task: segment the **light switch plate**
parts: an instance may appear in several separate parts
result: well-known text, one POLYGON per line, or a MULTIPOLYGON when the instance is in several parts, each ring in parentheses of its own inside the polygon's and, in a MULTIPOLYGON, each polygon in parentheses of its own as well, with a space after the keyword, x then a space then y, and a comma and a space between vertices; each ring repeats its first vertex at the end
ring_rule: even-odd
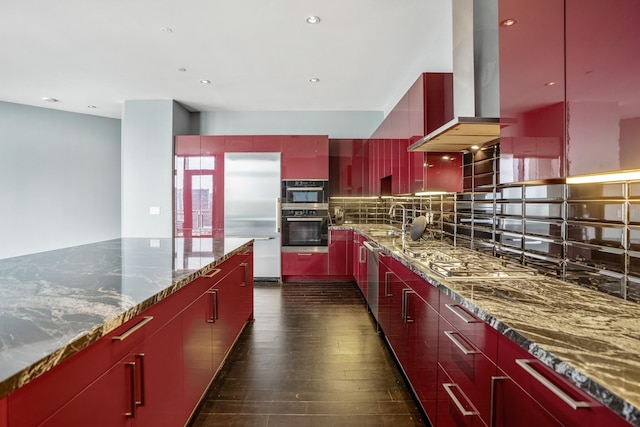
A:
POLYGON ((150 239, 149 243, 151 248, 159 248, 160 246, 160 240, 158 239, 150 239))
POLYGON ((151 215, 160 215, 160 207, 156 206, 151 206, 149 209, 150 216, 151 215))

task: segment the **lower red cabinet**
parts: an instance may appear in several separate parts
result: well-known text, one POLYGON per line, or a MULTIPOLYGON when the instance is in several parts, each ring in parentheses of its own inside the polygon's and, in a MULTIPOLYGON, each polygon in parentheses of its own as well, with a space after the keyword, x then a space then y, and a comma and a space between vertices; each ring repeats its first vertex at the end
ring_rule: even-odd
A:
POLYGON ((557 419, 538 402, 528 394, 511 378, 504 371, 499 370, 496 376, 492 378, 492 412, 489 425, 496 427, 524 426, 547 427, 557 427, 564 426, 557 419))
MULTIPOLYGON (((605 426, 620 427, 629 425, 624 419, 584 392, 510 340, 502 336, 498 348, 498 360, 500 368, 523 390, 557 419, 562 425, 587 427, 605 426)), ((534 423, 523 423, 522 426, 538 426, 534 423)))
MULTIPOLYGON (((439 365, 438 370, 437 410, 435 426, 440 427, 483 427, 486 425, 480 417, 478 410, 460 385, 439 365)), ((515 424, 519 426, 522 424, 515 424)))
POLYGON ((365 238, 361 235, 354 232, 354 236, 352 250, 353 261, 352 268, 354 278, 362 293, 366 297, 367 295, 367 253, 366 248, 363 244, 365 238))
POLYGON ((290 276, 311 276, 309 277, 326 276, 328 273, 328 253, 306 252, 284 252, 282 255, 282 273, 283 277, 290 276))
POLYGON ((351 248, 352 232, 347 230, 330 230, 329 248, 328 273, 329 276, 348 276, 352 275, 351 254, 351 248))

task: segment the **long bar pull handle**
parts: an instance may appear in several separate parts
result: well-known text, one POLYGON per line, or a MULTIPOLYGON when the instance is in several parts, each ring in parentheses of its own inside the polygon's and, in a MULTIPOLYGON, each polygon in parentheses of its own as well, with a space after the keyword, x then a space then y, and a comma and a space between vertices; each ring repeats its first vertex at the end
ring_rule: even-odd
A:
POLYGON ((495 427, 496 416, 495 415, 497 401, 496 403, 496 393, 495 389, 498 381, 503 381, 509 379, 509 377, 503 376, 491 376, 491 386, 490 405, 491 403, 490 412, 489 427, 495 427))
POLYGON ((359 246, 359 263, 365 263, 366 259, 363 255, 363 254, 366 249, 364 246, 359 246))
POLYGON ((201 278, 202 277, 209 278, 212 278, 223 270, 220 270, 222 269, 217 268, 210 270, 208 273, 202 274, 201 278))
POLYGON ((140 400, 136 401, 136 405, 143 406, 145 405, 145 381, 144 362, 145 354, 143 353, 134 355, 136 360, 139 365, 139 370, 138 368, 139 374, 138 374, 140 389, 140 400))
POLYGON ((576 410, 580 408, 584 408, 592 406, 589 402, 575 400, 554 384, 540 373, 530 366, 531 363, 537 362, 537 360, 521 359, 515 359, 516 363, 530 375, 573 409, 576 410))
POLYGON ((456 315, 466 323, 475 323, 481 321, 469 315, 461 309, 457 309, 458 306, 450 304, 445 304, 445 307, 455 314, 456 315))
POLYGON ((405 323, 411 323, 414 321, 411 317, 409 313, 409 307, 408 309, 409 301, 409 295, 414 293, 413 289, 408 288, 406 288, 402 290, 402 318, 405 323))
POLYGON ((462 352, 466 355, 476 354, 480 351, 473 349, 470 350, 464 346, 459 340, 454 337, 455 334, 459 333, 455 331, 444 331, 444 333, 462 352))
MULTIPOLYGON (((472 411, 466 410, 460 401, 455 395, 451 389, 454 387, 459 389, 458 385, 453 383, 443 383, 442 385, 452 401, 457 408, 461 415, 466 416, 473 416, 477 414, 477 411, 472 411)), ((473 407, 470 403, 468 404, 473 407)))
POLYGON ((213 316, 214 322, 219 319, 218 300, 218 290, 214 288, 213 293, 213 316))
POLYGON ((244 269, 244 277, 241 286, 245 286, 248 284, 249 280, 249 268, 248 263, 242 263, 240 264, 244 269))
POLYGON ((144 316, 142 320, 134 326, 121 335, 112 337, 112 340, 122 341, 134 333, 152 320, 153 320, 153 316, 144 316))
POLYGON ((281 198, 276 198, 276 227, 275 232, 280 234, 281 230, 282 213, 281 206, 281 198))
POLYGON ((392 297, 392 295, 390 285, 390 278, 392 274, 393 276, 393 272, 388 271, 386 272, 385 273, 385 278, 384 282, 385 288, 385 296, 388 297, 392 297))
POLYGON ((136 414, 136 398, 135 394, 136 384, 136 366, 135 362, 125 362, 125 368, 129 369, 129 375, 130 385, 129 383, 130 391, 129 389, 130 395, 130 411, 125 413, 124 415, 131 418, 135 418, 136 414))

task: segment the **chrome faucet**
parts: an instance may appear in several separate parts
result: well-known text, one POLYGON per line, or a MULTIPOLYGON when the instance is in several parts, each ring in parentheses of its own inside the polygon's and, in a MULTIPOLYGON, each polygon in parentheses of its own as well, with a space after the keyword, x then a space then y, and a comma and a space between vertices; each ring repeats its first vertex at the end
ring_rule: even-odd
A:
POLYGON ((395 215, 395 208, 398 207, 402 208, 402 214, 401 235, 402 251, 405 252, 406 242, 406 236, 407 214, 407 210, 405 206, 401 203, 396 202, 391 205, 389 212, 390 217, 395 215))

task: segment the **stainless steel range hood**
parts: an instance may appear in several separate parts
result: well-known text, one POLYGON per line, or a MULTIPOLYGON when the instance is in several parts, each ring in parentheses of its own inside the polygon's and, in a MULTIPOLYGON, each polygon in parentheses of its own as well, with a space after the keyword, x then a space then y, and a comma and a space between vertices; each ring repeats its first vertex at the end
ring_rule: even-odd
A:
POLYGON ((468 149, 472 146, 481 146, 500 137, 500 118, 474 117, 457 117, 414 143, 408 147, 407 151, 440 152, 448 152, 463 151, 468 149))
POLYGON ((457 152, 469 150, 475 145, 479 147, 500 138, 499 99, 498 35, 498 0, 454 0, 452 4, 454 49, 453 56, 454 96, 454 119, 434 130, 407 148, 410 151, 435 152, 457 152))

